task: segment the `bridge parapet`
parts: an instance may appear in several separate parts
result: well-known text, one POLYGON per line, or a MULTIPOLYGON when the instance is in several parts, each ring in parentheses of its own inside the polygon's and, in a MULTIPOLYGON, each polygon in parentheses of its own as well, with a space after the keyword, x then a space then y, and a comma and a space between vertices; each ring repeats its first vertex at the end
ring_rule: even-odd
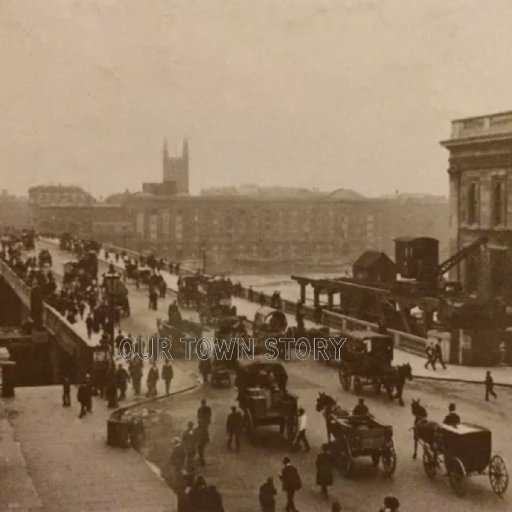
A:
POLYGON ((8 266, 6 262, 0 260, 0 272, 1 274, 9 285, 22 301, 24 305, 30 308, 31 302, 31 288, 23 280, 19 278, 13 270, 8 266))
MULTIPOLYGON (((61 314, 52 307, 47 304, 43 304, 42 320, 47 329, 55 338, 60 346, 67 354, 76 359, 80 366, 84 368, 89 358, 87 356, 90 346, 87 340, 84 339, 61 314)), ((18 296, 23 303, 30 309, 31 305, 31 296, 32 290, 5 262, 0 260, 0 273, 12 289, 18 296)))

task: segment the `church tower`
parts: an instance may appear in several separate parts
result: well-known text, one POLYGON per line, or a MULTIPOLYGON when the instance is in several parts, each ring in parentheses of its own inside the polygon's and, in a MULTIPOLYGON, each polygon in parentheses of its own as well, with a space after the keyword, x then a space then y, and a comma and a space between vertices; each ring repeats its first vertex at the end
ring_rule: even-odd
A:
POLYGON ((189 194, 189 151, 188 140, 185 138, 183 142, 181 157, 170 157, 168 151, 167 139, 164 140, 163 155, 163 182, 176 182, 176 192, 182 194, 189 194))

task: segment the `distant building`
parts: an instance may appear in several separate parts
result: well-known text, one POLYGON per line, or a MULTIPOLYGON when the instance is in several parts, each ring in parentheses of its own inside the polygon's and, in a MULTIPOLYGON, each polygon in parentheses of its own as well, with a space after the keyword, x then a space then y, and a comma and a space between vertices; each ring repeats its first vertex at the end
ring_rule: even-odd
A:
POLYGON ((450 211, 450 246, 452 252, 467 246, 483 235, 488 235, 488 243, 479 247, 460 265, 456 268, 454 277, 461 281, 466 291, 484 299, 503 297, 508 304, 512 304, 512 276, 509 270, 512 266, 512 112, 460 119, 452 122, 451 138, 440 143, 449 151, 450 211))
POLYGON ((130 216, 135 222, 135 241, 138 249, 154 250, 175 261, 186 260, 199 266, 205 256, 208 272, 239 273, 337 272, 350 265, 364 250, 373 249, 393 254, 393 239, 405 233, 416 236, 427 235, 439 238, 442 243, 447 239, 447 202, 434 204, 411 200, 405 203, 389 200, 368 199, 350 200, 323 195, 310 198, 296 197, 210 196, 160 196, 142 193, 132 197, 126 204, 130 216))
POLYGON ((28 192, 30 204, 39 206, 50 205, 89 205, 94 203, 95 199, 88 193, 78 186, 49 185, 31 187, 28 192))
POLYGON ((5 189, 0 195, 0 228, 13 227, 18 228, 27 228, 31 226, 29 201, 27 197, 21 197, 10 195, 5 189))

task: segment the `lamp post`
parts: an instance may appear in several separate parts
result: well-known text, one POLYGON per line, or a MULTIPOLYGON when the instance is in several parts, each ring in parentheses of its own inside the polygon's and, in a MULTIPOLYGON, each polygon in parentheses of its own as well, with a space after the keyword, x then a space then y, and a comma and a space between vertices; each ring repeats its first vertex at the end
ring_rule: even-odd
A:
POLYGON ((202 272, 204 276, 206 273, 206 258, 207 254, 206 249, 206 244, 203 242, 201 246, 202 256, 202 272))
POLYGON ((109 310, 109 329, 111 365, 111 371, 109 377, 109 381, 107 384, 107 388, 109 391, 109 407, 114 408, 118 408, 117 389, 115 389, 112 381, 115 377, 114 348, 115 326, 114 327, 115 317, 115 303, 114 299, 118 291, 118 288, 120 284, 120 275, 115 270, 113 264, 110 264, 108 272, 103 275, 103 285, 108 298, 109 310))

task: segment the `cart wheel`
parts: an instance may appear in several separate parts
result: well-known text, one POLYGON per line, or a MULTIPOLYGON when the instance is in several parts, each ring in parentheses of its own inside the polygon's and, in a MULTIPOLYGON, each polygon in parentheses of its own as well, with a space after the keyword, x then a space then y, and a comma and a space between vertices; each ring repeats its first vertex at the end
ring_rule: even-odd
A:
POLYGON ((290 416, 286 419, 286 424, 285 435, 286 439, 289 443, 293 443, 296 437, 298 429, 298 417, 295 413, 294 415, 290 416))
POLYGON ((462 462, 459 458, 455 457, 450 460, 448 465, 447 463, 448 474, 451 486, 454 490, 459 496, 464 496, 466 489, 466 472, 464 466, 462 462))
POLYGON ((429 478, 434 479, 436 476, 438 463, 437 465, 437 458, 434 452, 429 446, 425 445, 423 452, 423 464, 425 472, 429 478))
POLYGON ((504 494, 507 489, 509 480, 508 472, 504 461, 502 457, 498 455, 494 455, 491 459, 489 466, 489 476, 490 484, 492 489, 496 494, 500 495, 504 494))
POLYGON ((352 456, 350 446, 346 437, 344 435, 337 443, 338 462, 339 468, 343 476, 347 478, 349 477, 352 469, 352 456))
POLYGON ((375 378, 372 383, 374 390, 376 394, 381 394, 382 384, 379 378, 375 378))
POLYGON ((395 448, 394 450, 394 445, 391 439, 388 444, 384 450, 381 455, 382 464, 384 472, 389 476, 393 475, 396 469, 397 462, 395 448))
POLYGON ((254 421, 251 413, 247 408, 244 412, 244 425, 247 437, 252 443, 254 440, 254 432, 255 428, 254 425, 254 421))
POLYGON ((349 391, 351 387, 351 378, 350 374, 345 367, 341 366, 339 367, 338 373, 339 379, 342 386, 345 391, 349 391))
POLYGON ((360 394, 362 390, 363 387, 361 379, 358 377, 354 377, 353 381, 355 393, 360 394))

